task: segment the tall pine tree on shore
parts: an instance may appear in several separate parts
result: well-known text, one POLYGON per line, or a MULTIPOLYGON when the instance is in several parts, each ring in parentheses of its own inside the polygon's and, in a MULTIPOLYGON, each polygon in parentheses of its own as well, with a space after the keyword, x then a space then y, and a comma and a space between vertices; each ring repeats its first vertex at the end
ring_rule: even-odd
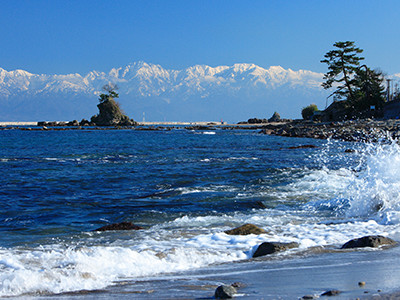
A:
POLYGON ((335 91, 331 95, 336 100, 355 98, 355 82, 353 77, 360 65, 360 61, 365 58, 357 55, 363 52, 363 50, 355 46, 354 41, 348 41, 344 42, 337 42, 333 45, 337 49, 329 51, 324 55, 325 59, 320 62, 328 64, 328 71, 324 76, 325 82, 321 85, 326 89, 332 88, 334 85, 338 84, 335 91))
POLYGON ((336 48, 330 51, 325 54, 325 59, 320 61, 328 65, 328 71, 324 76, 322 86, 326 89, 335 88, 334 92, 327 98, 333 96, 333 100, 348 100, 342 105, 346 112, 346 118, 356 118, 370 116, 374 115, 379 117, 382 112, 384 101, 384 88, 383 84, 384 78, 382 71, 372 70, 367 66, 359 64, 365 58, 358 55, 364 51, 356 46, 353 40, 344 42, 337 42, 332 45, 336 48), (373 114, 370 113, 372 108, 374 108, 373 114))

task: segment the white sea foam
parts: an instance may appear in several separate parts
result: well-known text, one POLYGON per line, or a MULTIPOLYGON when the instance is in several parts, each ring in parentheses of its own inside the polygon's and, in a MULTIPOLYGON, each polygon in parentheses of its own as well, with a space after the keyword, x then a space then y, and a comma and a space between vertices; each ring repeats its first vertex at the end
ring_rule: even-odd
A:
MULTIPOLYGON (((160 224, 140 233, 140 238, 128 240, 116 240, 107 246, 103 245, 64 247, 60 245, 51 245, 31 250, 19 249, 0 249, 0 296, 6 296, 36 293, 56 293, 86 289, 90 290, 103 288, 121 280, 159 275, 203 267, 215 263, 231 262, 250 258, 258 245, 265 241, 299 242, 301 251, 310 247, 331 245, 337 246, 353 238, 370 234, 392 235, 399 234, 399 227, 392 225, 382 225, 374 221, 343 222, 326 224, 311 221, 305 216, 293 216, 289 213, 266 210, 259 210, 250 215, 242 214, 195 217, 184 216, 171 222, 160 224), (265 235, 231 236, 222 231, 233 226, 228 224, 241 224, 247 222, 255 223, 266 230, 265 235)), ((88 235, 94 240, 99 238, 88 235)))
POLYGON ((383 224, 400 224, 400 147, 397 143, 393 142, 385 145, 377 144, 368 145, 362 156, 362 162, 359 167, 359 171, 351 178, 351 182, 346 190, 342 196, 349 199, 350 205, 346 215, 353 217, 373 217, 383 224))
POLYGON ((257 160, 260 158, 254 157, 231 157, 227 158, 208 158, 202 159, 199 161, 204 162, 208 162, 225 161, 240 161, 253 160, 257 160))
MULTIPOLYGON (((0 250, 1 257, 0 264, 0 296, 7 296, 36 293, 57 293, 85 289, 90 290, 103 288, 121 279, 134 278, 197 268, 218 262, 224 262, 247 258, 242 251, 223 252, 211 247, 204 249, 188 241, 183 248, 181 241, 177 240, 174 247, 164 248, 162 252, 152 249, 152 244, 147 245, 146 249, 141 250, 134 247, 107 246, 97 246, 77 248, 62 248, 56 245, 50 246, 45 249, 23 250, 0 250)), ((161 247, 163 243, 157 243, 157 248, 161 247)))

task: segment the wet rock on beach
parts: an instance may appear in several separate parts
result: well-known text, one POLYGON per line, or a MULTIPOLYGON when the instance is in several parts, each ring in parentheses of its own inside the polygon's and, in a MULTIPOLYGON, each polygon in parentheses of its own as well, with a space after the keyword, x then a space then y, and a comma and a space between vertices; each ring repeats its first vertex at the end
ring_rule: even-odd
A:
POLYGON ((234 297, 234 296, 237 292, 236 288, 235 288, 231 285, 222 285, 218 287, 215 292, 215 298, 218 299, 229 299, 234 297))
POLYGON ((257 225, 249 224, 245 224, 241 226, 230 230, 225 231, 226 234, 231 235, 243 235, 256 234, 256 235, 260 234, 265 233, 265 230, 256 226, 257 225))
POLYGON ((382 236, 376 235, 378 236, 366 236, 364 237, 351 240, 344 244, 341 248, 342 249, 358 248, 365 247, 372 247, 374 248, 385 245, 392 246, 396 245, 397 243, 393 240, 389 238, 382 236))
POLYGON ((288 250, 290 249, 299 247, 299 244, 294 242, 289 243, 269 242, 264 242, 259 246, 253 255, 253 258, 263 256, 277 252, 288 250))
POLYGON ((103 226, 93 231, 104 231, 121 230, 139 230, 144 228, 134 224, 131 222, 122 222, 120 223, 116 223, 103 226))

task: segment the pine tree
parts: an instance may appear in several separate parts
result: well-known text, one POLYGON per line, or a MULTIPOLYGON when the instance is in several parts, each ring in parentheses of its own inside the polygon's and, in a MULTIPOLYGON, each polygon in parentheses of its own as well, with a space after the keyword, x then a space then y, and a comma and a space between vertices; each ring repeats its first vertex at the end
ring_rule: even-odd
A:
POLYGON ((333 46, 337 48, 326 53, 323 60, 320 62, 328 64, 328 71, 324 76, 325 82, 321 85, 326 89, 336 86, 336 90, 330 96, 334 95, 334 99, 355 99, 355 86, 354 75, 358 69, 361 62, 364 58, 357 55, 363 52, 363 50, 359 48, 355 47, 354 41, 347 41, 345 42, 336 42, 333 46))
POLYGON ((358 110, 365 110, 370 108, 370 106, 375 106, 375 109, 382 109, 385 100, 384 95, 385 88, 383 84, 384 80, 383 72, 376 70, 372 70, 365 65, 364 65, 357 69, 354 77, 355 91, 355 96, 351 101, 353 106, 358 110))
POLYGON ((106 94, 104 93, 100 94, 99 102, 102 103, 109 100, 112 100, 119 97, 119 94, 115 92, 118 88, 117 84, 109 83, 105 85, 101 88, 106 92, 107 92, 106 94))

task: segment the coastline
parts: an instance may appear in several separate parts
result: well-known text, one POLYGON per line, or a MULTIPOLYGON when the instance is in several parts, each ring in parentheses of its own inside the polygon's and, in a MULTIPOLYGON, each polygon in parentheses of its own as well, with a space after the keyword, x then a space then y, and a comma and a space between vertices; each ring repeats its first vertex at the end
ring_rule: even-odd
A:
POLYGON ((400 138, 400 120, 392 119, 386 120, 360 119, 362 120, 333 122, 319 122, 299 120, 287 120, 278 122, 254 123, 241 122, 240 124, 229 124, 221 122, 140 122, 133 126, 69 126, 64 122, 0 122, 0 130, 10 130, 14 129, 21 130, 114 130, 119 129, 142 130, 169 130, 176 129, 199 130, 214 130, 218 129, 227 130, 258 130, 260 134, 288 137, 296 137, 318 139, 333 139, 354 142, 374 142, 384 138, 395 139, 400 138))

